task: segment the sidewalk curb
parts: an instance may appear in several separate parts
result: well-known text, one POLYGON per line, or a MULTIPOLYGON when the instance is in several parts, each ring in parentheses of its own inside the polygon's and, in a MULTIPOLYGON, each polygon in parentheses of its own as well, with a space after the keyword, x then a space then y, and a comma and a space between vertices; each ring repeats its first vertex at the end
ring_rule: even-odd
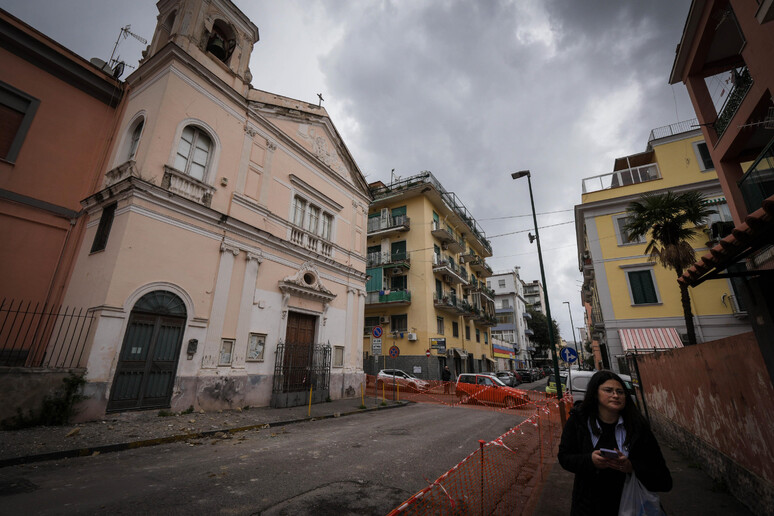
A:
POLYGON ((331 414, 265 423, 260 423, 239 427, 203 431, 135 441, 45 453, 4 459, 0 459, 0 468, 37 462, 52 460, 90 456, 96 453, 100 454, 147 447, 212 436, 218 433, 226 433, 233 434, 254 429, 269 428, 305 422, 328 419, 402 407, 414 403, 410 401, 401 401, 391 405, 374 407, 339 413, 339 415, 331 414))

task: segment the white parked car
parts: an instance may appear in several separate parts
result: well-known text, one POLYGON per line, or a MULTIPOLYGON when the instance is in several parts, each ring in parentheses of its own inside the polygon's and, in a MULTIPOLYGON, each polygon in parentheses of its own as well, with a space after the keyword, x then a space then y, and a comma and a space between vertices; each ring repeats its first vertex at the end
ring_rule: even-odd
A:
POLYGON ((396 369, 384 369, 379 371, 376 381, 377 389, 381 390, 383 383, 387 389, 391 389, 393 384, 399 385, 399 388, 407 391, 416 392, 426 391, 430 387, 430 383, 426 380, 420 379, 409 373, 396 369))

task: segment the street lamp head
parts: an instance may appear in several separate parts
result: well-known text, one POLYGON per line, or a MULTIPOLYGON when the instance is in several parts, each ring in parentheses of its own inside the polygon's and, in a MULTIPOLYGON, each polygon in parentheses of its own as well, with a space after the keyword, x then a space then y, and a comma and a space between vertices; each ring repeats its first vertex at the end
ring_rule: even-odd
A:
POLYGON ((530 176, 530 171, 528 170, 524 170, 516 172, 515 172, 511 174, 512 178, 513 179, 517 179, 526 176, 530 176))

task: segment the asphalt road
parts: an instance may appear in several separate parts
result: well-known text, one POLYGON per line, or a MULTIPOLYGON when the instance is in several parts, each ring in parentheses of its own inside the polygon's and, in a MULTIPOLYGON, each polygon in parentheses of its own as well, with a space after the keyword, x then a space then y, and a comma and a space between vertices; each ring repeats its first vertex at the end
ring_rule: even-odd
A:
POLYGON ((0 514, 182 514, 349 515, 385 514, 463 459, 478 447, 478 439, 492 440, 524 419, 513 413, 466 407, 418 404, 402 408, 234 434, 231 438, 206 439, 82 458, 12 467, 0 469, 0 514))

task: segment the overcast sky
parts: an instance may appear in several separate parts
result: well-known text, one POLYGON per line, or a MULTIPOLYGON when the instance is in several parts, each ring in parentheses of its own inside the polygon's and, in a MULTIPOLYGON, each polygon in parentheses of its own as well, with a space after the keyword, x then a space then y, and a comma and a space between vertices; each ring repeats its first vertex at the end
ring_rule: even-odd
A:
MULTIPOLYGON (((254 88, 315 103, 322 92, 325 106, 367 181, 389 181, 391 168, 403 179, 427 169, 460 198, 490 238, 495 255, 488 260, 495 272, 520 267, 522 280, 540 279, 536 245, 529 243, 527 232, 533 228, 527 180, 512 181, 509 173, 530 168, 552 312, 565 339, 573 340, 566 301, 570 301, 575 328, 584 325, 572 206, 581 202, 581 179, 612 171, 614 158, 645 150, 650 129, 695 117, 684 86, 666 84, 691 0, 510 0, 427 0, 359 1, 327 0, 235 0, 236 5, 259 27, 260 37, 250 61, 254 88)), ((156 21, 155 2, 144 0, 0 0, 2 8, 84 57, 108 59, 121 27, 130 24, 133 32, 151 41, 156 21)), ((130 65, 136 65, 144 45, 131 38, 121 41, 117 54, 130 65)))

